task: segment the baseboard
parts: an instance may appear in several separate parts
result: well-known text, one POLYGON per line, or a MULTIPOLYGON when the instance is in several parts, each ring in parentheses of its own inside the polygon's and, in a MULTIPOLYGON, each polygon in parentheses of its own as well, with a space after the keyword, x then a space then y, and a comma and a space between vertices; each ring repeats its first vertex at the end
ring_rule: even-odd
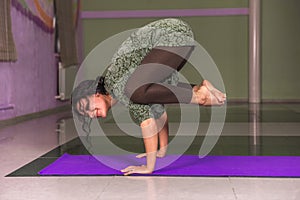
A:
POLYGON ((2 120, 0 120, 0 128, 6 127, 7 126, 14 125, 18 123, 37 118, 43 117, 48 115, 55 114, 61 112, 71 111, 71 105, 64 105, 55 108, 42 111, 34 113, 26 114, 27 115, 18 116, 13 118, 2 120))
MULTIPOLYGON (((285 104, 283 103, 292 104, 298 104, 300 103, 300 99, 262 99, 261 103, 274 103, 274 104, 278 103, 285 104)), ((249 103, 248 99, 229 99, 227 102, 227 104, 238 104, 249 103)))

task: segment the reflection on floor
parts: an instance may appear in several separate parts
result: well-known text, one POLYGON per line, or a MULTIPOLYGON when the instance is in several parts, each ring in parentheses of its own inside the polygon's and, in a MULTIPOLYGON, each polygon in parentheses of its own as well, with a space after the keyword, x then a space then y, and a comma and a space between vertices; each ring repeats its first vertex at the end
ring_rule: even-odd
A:
MULTIPOLYGON (((0 161, 1 176, 0 181, 0 199, 8 200, 23 199, 44 199, 46 193, 47 199, 120 199, 127 195, 128 199, 136 199, 140 198, 155 199, 165 198, 178 199, 214 199, 300 199, 300 179, 234 178, 230 177, 226 178, 152 177, 145 178, 115 177, 55 177, 49 178, 38 176, 37 172, 55 160, 64 153, 77 154, 90 154, 87 141, 91 140, 100 147, 98 153, 107 154, 111 153, 108 147, 102 144, 103 137, 108 138, 112 145, 132 153, 144 152, 142 139, 139 132, 127 135, 128 130, 138 130, 128 123, 127 115, 120 111, 116 111, 118 115, 117 120, 112 117, 112 113, 107 119, 99 121, 105 135, 99 136, 92 135, 88 137, 77 133, 71 112, 64 112, 0 128, 0 150, 1 154, 0 161), (211 188, 218 188, 218 193, 209 192, 211 188), (131 191, 123 189, 125 184, 127 189, 131 188, 131 191), (116 120, 120 127, 116 126, 116 120)), ((209 155, 289 155, 300 156, 300 104, 229 104, 226 109, 226 115, 224 127, 220 137, 216 134, 209 137, 217 137, 217 141, 209 155)), ((212 110, 208 107, 200 108, 200 122, 197 133, 191 133, 192 127, 196 124, 193 107, 187 106, 185 112, 191 112, 188 118, 180 119, 180 108, 172 105, 167 108, 170 124, 170 141, 175 139, 191 142, 189 146, 182 147, 178 144, 178 148, 182 148, 185 154, 198 154, 211 121, 212 110), (182 131, 178 132, 180 121, 182 122, 182 131)))

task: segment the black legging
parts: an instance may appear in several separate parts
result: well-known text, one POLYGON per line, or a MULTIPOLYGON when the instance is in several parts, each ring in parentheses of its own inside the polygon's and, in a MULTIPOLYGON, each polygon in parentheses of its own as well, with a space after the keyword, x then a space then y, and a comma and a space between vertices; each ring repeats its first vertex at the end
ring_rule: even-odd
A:
POLYGON ((190 56, 194 48, 193 46, 186 46, 182 47, 160 47, 152 49, 150 53, 144 58, 141 64, 133 73, 126 84, 125 89, 125 93, 134 103, 143 104, 151 104, 158 103, 162 104, 179 103, 190 103, 192 96, 192 88, 194 85, 179 82, 177 86, 175 86, 170 84, 162 83, 165 79, 169 77, 175 70, 179 71, 186 64, 187 60, 190 56))

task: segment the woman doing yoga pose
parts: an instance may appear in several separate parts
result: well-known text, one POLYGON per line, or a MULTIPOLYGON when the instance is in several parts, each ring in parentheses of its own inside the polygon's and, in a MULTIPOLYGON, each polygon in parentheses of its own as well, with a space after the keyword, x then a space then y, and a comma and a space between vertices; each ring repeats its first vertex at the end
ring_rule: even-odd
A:
POLYGON ((87 80, 80 83, 74 90, 72 94, 72 104, 73 110, 85 125, 89 122, 91 118, 106 117, 109 109, 118 101, 125 105, 128 109, 133 120, 140 126, 144 142, 146 153, 138 155, 139 158, 146 156, 147 164, 140 166, 130 166, 121 170, 126 175, 136 173, 145 174, 152 173, 155 168, 156 158, 165 156, 167 151, 168 139, 168 123, 167 114, 164 108, 164 104, 172 104, 177 103, 194 104, 206 106, 219 105, 223 105, 226 100, 226 95, 215 88, 209 81, 205 80, 199 85, 193 85, 179 82, 178 72, 184 66, 191 54, 194 48, 194 42, 193 33, 189 25, 181 20, 172 18, 155 21, 133 32, 128 39, 124 41, 115 54, 105 74, 95 80, 87 80))

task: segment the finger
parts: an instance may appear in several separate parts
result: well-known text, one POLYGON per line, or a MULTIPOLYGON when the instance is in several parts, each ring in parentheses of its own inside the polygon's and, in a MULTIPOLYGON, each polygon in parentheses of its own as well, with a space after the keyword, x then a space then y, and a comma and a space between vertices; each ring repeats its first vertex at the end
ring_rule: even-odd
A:
POLYGON ((125 171, 123 171, 123 172, 125 176, 135 173, 135 169, 129 169, 125 171))
POLYGON ((122 170, 121 171, 121 172, 126 173, 130 171, 132 171, 132 169, 124 169, 122 170))
POLYGON ((132 171, 130 171, 126 173, 124 173, 124 176, 127 176, 132 174, 135 173, 133 169, 132 171))
POLYGON ((121 170, 121 172, 126 172, 130 171, 134 169, 134 166, 129 166, 126 168, 121 170))
POLYGON ((146 156, 146 153, 142 153, 144 154, 140 154, 135 157, 137 158, 142 158, 146 156))

